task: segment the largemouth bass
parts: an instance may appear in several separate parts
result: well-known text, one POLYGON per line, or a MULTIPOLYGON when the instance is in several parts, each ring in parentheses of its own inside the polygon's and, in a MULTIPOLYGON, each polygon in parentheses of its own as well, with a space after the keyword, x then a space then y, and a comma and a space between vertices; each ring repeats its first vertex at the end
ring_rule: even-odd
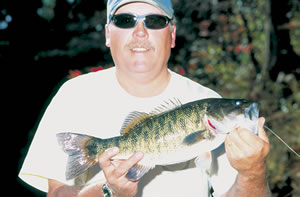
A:
POLYGON ((57 136, 58 141, 63 150, 69 155, 66 173, 66 179, 69 180, 78 176, 98 162, 98 157, 107 149, 113 147, 119 147, 120 153, 113 159, 126 159, 136 152, 144 152, 144 157, 140 162, 130 169, 126 176, 130 180, 134 181, 138 180, 151 169, 158 165, 168 165, 187 161, 195 158, 202 153, 211 151, 221 145, 224 141, 227 133, 238 127, 247 128, 257 135, 257 125, 259 109, 257 103, 245 100, 213 98, 209 98, 188 103, 183 105, 178 102, 171 101, 163 106, 148 114, 141 112, 133 112, 129 114, 122 127, 120 136, 105 139, 101 139, 85 135, 73 133, 58 133, 57 136))

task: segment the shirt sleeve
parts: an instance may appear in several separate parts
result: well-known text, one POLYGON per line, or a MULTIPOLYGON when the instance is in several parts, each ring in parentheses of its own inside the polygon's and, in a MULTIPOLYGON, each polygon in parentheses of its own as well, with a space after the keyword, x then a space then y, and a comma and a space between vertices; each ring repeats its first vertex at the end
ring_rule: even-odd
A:
POLYGON ((53 179, 69 185, 73 184, 74 181, 66 181, 65 176, 65 170, 67 162, 67 154, 64 153, 59 146, 56 139, 56 134, 60 132, 65 132, 72 128, 71 122, 74 122, 74 118, 70 118, 76 109, 74 101, 74 96, 71 92, 67 81, 60 89, 54 97, 46 110, 41 120, 24 161, 21 169, 19 173, 19 177, 28 184, 42 191, 47 192, 48 190, 48 179, 53 179))

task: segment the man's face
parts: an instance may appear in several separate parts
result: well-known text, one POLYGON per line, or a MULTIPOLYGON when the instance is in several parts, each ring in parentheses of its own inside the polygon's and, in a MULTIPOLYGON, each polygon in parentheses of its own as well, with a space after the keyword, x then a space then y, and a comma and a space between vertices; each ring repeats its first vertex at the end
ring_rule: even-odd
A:
MULTIPOLYGON (((163 69, 165 69, 170 55, 170 50, 175 46, 176 30, 175 24, 173 27, 171 32, 169 24, 166 28, 156 30, 148 29, 145 27, 141 19, 134 28, 128 29, 122 29, 117 27, 112 23, 106 26, 106 46, 111 48, 111 53, 117 68, 127 72, 136 73, 159 72, 163 69)), ((115 14, 128 13, 141 16, 151 14, 158 14, 165 15, 159 9, 149 4, 143 3, 130 3, 119 8, 115 14)))

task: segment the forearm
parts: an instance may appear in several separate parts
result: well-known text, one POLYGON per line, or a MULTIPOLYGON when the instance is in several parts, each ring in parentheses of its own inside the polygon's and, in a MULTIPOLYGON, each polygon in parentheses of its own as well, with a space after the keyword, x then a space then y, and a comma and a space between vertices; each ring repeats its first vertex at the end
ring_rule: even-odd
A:
POLYGON ((66 197, 64 196, 73 197, 103 197, 101 190, 102 190, 102 184, 100 183, 95 184, 86 186, 85 187, 79 186, 69 186, 61 183, 54 180, 49 180, 49 186, 48 197, 66 197))
POLYGON ((234 184, 231 188, 223 197, 247 197, 267 197, 271 196, 268 185, 266 174, 267 171, 266 158, 270 150, 270 145, 268 137, 263 128, 265 120, 264 118, 259 118, 258 125, 258 135, 255 135, 249 131, 245 129, 240 128, 233 131, 228 135, 225 141, 225 147, 227 156, 230 163, 232 167, 238 171, 238 175, 237 176, 234 184))
POLYGON ((223 197, 233 197, 237 196, 242 197, 270 197, 271 195, 268 185, 267 177, 263 173, 261 176, 249 178, 242 175, 238 175, 236 179, 235 183, 227 193, 222 196, 223 197))

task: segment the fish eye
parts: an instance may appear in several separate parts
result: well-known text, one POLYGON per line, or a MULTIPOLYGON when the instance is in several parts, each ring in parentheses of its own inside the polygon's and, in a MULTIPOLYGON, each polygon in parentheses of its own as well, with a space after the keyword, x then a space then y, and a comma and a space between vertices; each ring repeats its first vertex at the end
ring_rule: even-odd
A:
POLYGON ((238 106, 241 105, 241 101, 236 101, 236 105, 238 106))

